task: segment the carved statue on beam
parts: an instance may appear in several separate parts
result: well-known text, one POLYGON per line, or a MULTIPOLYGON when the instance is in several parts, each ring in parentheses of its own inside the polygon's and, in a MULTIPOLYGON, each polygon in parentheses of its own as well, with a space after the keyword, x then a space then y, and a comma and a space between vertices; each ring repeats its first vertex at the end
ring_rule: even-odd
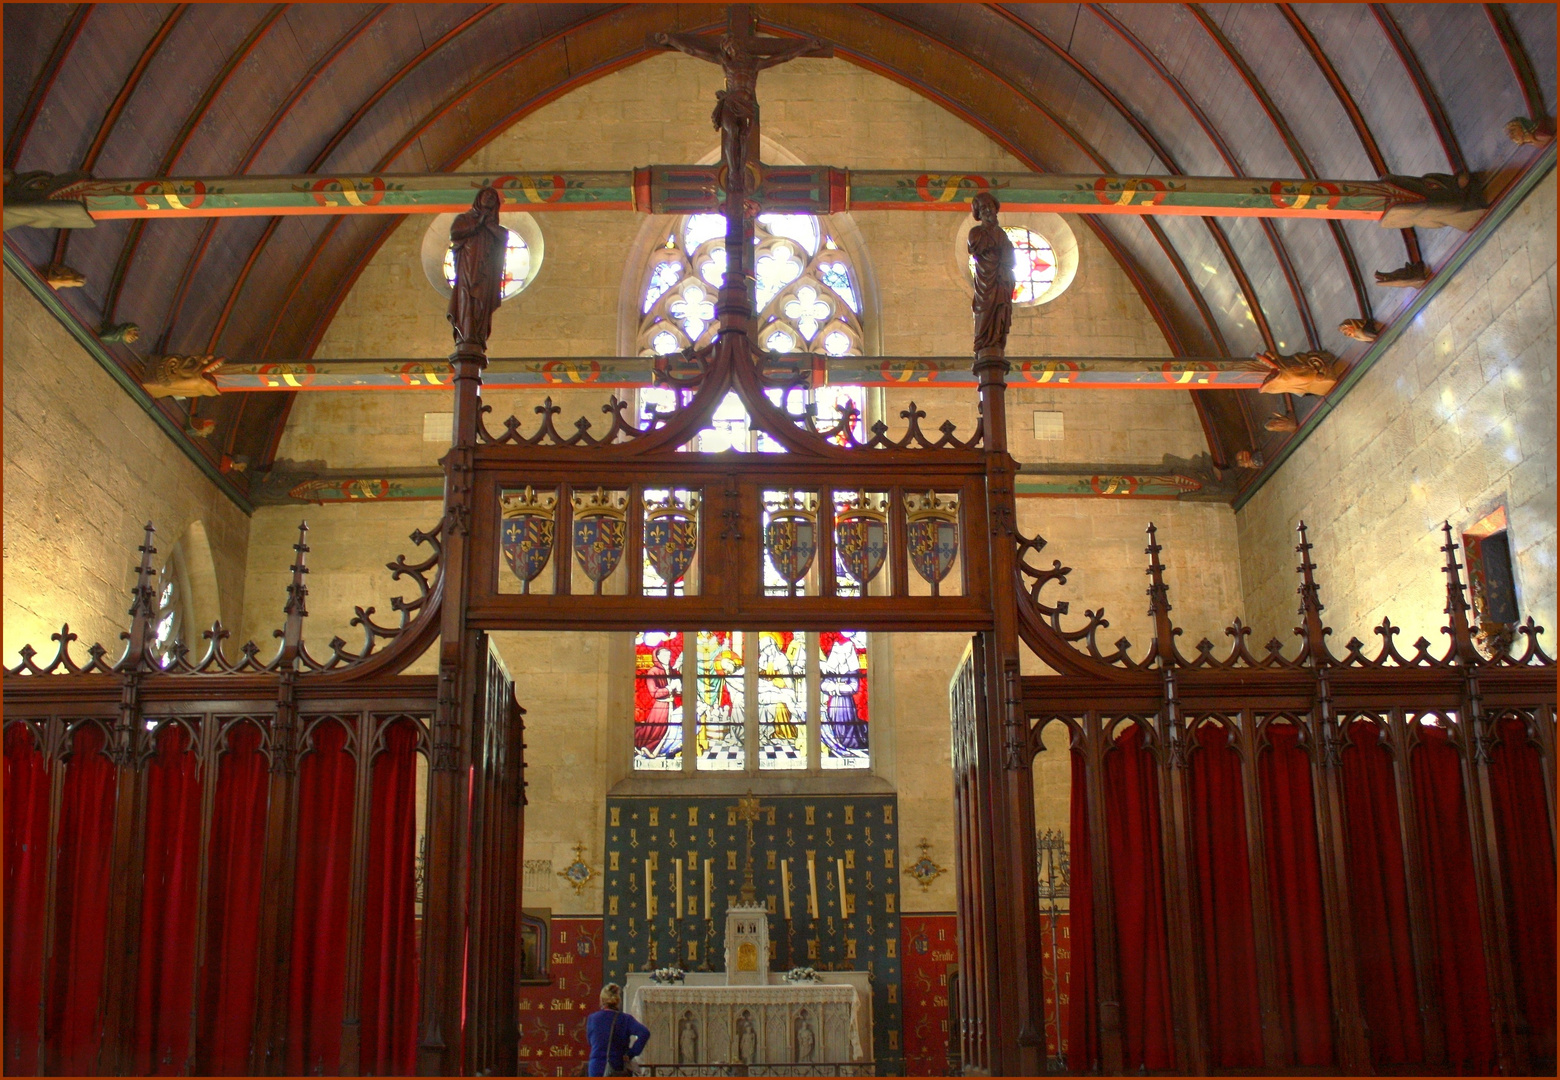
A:
POLYGON ((1003 356, 1011 325, 1015 282, 1013 246, 997 219, 1000 205, 991 193, 983 191, 973 196, 972 213, 979 223, 968 234, 967 249, 975 263, 972 309, 974 316, 974 353, 978 359, 983 355, 1003 356))
POLYGON ((492 315, 502 302, 502 278, 508 238, 507 231, 499 222, 501 197, 495 188, 485 187, 478 191, 471 210, 459 215, 452 224, 450 234, 456 274, 447 316, 452 328, 457 352, 483 353, 491 330, 492 315))
POLYGON ((1259 388, 1262 394, 1295 394, 1324 396, 1332 390, 1344 373, 1344 367, 1333 354, 1323 351, 1297 353, 1291 356, 1268 352, 1258 353, 1255 359, 1271 369, 1259 388))

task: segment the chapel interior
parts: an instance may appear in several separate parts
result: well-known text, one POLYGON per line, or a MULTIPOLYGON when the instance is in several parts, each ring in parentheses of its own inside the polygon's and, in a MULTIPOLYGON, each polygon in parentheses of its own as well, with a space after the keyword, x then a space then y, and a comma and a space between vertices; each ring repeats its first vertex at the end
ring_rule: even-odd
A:
POLYGON ((42 4, 4 5, 4 1071, 40 1075, 586 1075, 586 1020, 608 982, 650 1032, 641 1075, 1551 1075, 1555 1072, 1556 16, 1555 4, 42 4))

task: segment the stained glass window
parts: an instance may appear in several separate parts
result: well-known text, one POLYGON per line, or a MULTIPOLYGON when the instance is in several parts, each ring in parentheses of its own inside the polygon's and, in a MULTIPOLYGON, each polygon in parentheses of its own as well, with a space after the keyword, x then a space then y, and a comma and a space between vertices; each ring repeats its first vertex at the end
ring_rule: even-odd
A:
MULTIPOLYGON (((756 218, 753 267, 760 342, 767 351, 862 355, 864 351, 859 320, 861 302, 855 271, 834 238, 823 233, 819 219, 809 215, 762 214, 756 218)), ((664 247, 655 249, 646 265, 637 342, 640 355, 663 355, 712 341, 719 329, 714 313, 715 293, 724 281, 727 264, 724 215, 700 214, 683 218, 664 247)))
MULTIPOLYGON (((1018 226, 1003 226, 1005 231, 1014 248, 1014 270, 1015 282, 1013 301, 1017 304, 1032 304, 1051 287, 1057 272, 1057 260, 1050 243, 1040 233, 1018 226)), ((972 255, 969 260, 970 273, 974 273, 975 261, 972 255)))
MULTIPOLYGON (((525 242, 516 231, 506 230, 507 240, 501 290, 501 297, 507 300, 524 287, 531 268, 531 253, 525 242)), ((453 289, 455 276, 453 247, 446 250, 443 262, 443 272, 446 283, 453 289)))
POLYGON ((741 771, 745 770, 746 700, 744 669, 744 634, 740 631, 699 631, 698 635, 697 769, 704 771, 741 771))
POLYGON ((853 769, 869 767, 867 645, 866 634, 862 630, 819 633, 817 645, 821 677, 822 710, 820 716, 820 766, 825 769, 853 769))
POLYGON ((635 644, 635 682, 634 769, 638 771, 682 771, 683 715, 682 670, 684 634, 649 631, 637 634, 635 644))
POLYGON ((757 681, 757 696, 759 712, 759 768, 765 770, 788 770, 805 769, 807 765, 807 735, 808 701, 806 671, 806 654, 802 635, 790 632, 763 631, 758 636, 759 647, 757 681))

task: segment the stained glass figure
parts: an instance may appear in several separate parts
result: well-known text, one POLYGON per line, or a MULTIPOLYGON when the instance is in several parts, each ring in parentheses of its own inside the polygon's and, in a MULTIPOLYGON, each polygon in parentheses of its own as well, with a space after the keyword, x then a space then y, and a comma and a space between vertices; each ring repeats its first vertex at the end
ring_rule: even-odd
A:
POLYGON ((805 769, 807 762, 807 702, 806 657, 802 635, 790 632, 763 631, 758 635, 757 696, 759 711, 759 766, 760 770, 805 769))
POLYGON ((702 771, 742 771, 746 768, 745 748, 745 697, 744 634, 740 631, 699 631, 697 635, 698 649, 698 690, 696 730, 697 768, 702 771))
POLYGON ((635 771, 682 771, 683 666, 684 634, 647 631, 636 635, 635 644, 636 661, 634 751, 633 767, 635 771))
MULTIPOLYGON (((865 439, 865 396, 862 387, 843 385, 827 385, 817 388, 814 394, 816 425, 820 430, 827 431, 839 426, 847 410, 852 414, 853 420, 848 430, 857 443, 865 439)), ((847 441, 843 432, 834 440, 844 445, 847 441)))
POLYGON ((826 631, 819 633, 817 644, 821 676, 822 713, 820 719, 820 766, 825 769, 846 769, 867 768, 870 764, 868 729, 868 676, 865 631, 826 631))
MULTIPOLYGON (((507 236, 504 265, 501 281, 501 298, 507 300, 522 289, 530 272, 531 254, 523 239, 514 230, 506 230, 507 236)), ((443 274, 446 282, 453 290, 455 279, 454 254, 453 248, 447 248, 443 261, 443 274)))
MULTIPOLYGON (((1013 246, 1014 252, 1014 285, 1013 300, 1015 304, 1032 304, 1049 289, 1057 274, 1056 259, 1051 244, 1041 234, 1019 226, 1004 226, 1004 230, 1013 246)), ((972 255, 969 260, 970 270, 974 274, 975 260, 972 255)))

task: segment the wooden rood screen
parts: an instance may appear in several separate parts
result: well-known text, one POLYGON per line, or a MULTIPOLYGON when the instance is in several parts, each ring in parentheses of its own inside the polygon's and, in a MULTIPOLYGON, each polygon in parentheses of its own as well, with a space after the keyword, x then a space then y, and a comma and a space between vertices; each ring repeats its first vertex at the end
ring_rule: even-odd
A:
POLYGON ((1005 420, 1004 291, 994 202, 981 208, 986 240, 975 364, 981 417, 977 431, 923 430, 921 410, 818 423, 798 368, 752 348, 751 224, 739 183, 728 189, 728 271, 714 344, 685 353, 678 408, 638 414, 623 400, 560 430, 554 404, 500 424, 481 403, 488 323, 499 298, 497 200, 486 188, 456 224, 454 432, 439 526, 412 538, 433 554, 390 569, 418 586, 391 626, 360 609, 361 650, 333 639, 323 660, 304 645, 307 546, 301 530, 277 656, 264 662, 252 643, 230 658, 218 625, 199 659, 181 647, 162 660, 152 650, 153 536, 147 531, 124 658, 73 658, 67 628, 47 665, 30 651, 6 675, 6 1067, 15 1072, 514 1073, 522 820, 520 711, 487 634, 503 629, 971 631, 975 643, 953 686, 962 1060, 975 1072, 1033 1075, 1045 1064, 1031 761, 1060 720, 1074 756, 1073 974, 1067 1063, 1077 1070, 1434 1066, 1486 1061, 1516 1072, 1553 1062, 1554 675, 1530 625, 1523 655, 1485 657, 1472 644, 1453 545, 1446 548, 1452 651, 1401 656, 1388 627, 1380 655, 1328 653, 1309 559, 1303 559, 1302 651, 1253 656, 1238 622, 1229 658, 1178 653, 1156 545, 1150 544, 1155 641, 1142 660, 1096 648, 1100 617, 1071 630, 1041 589, 1067 572, 1026 562, 1044 543, 1017 534, 1005 420), (688 449, 733 394, 775 453, 703 453, 688 449), (418 758, 426 758, 424 853, 414 851, 418 758), (1025 643, 1059 675, 1021 679, 1019 650, 1025 643), (436 646, 436 676, 398 674, 436 646))

